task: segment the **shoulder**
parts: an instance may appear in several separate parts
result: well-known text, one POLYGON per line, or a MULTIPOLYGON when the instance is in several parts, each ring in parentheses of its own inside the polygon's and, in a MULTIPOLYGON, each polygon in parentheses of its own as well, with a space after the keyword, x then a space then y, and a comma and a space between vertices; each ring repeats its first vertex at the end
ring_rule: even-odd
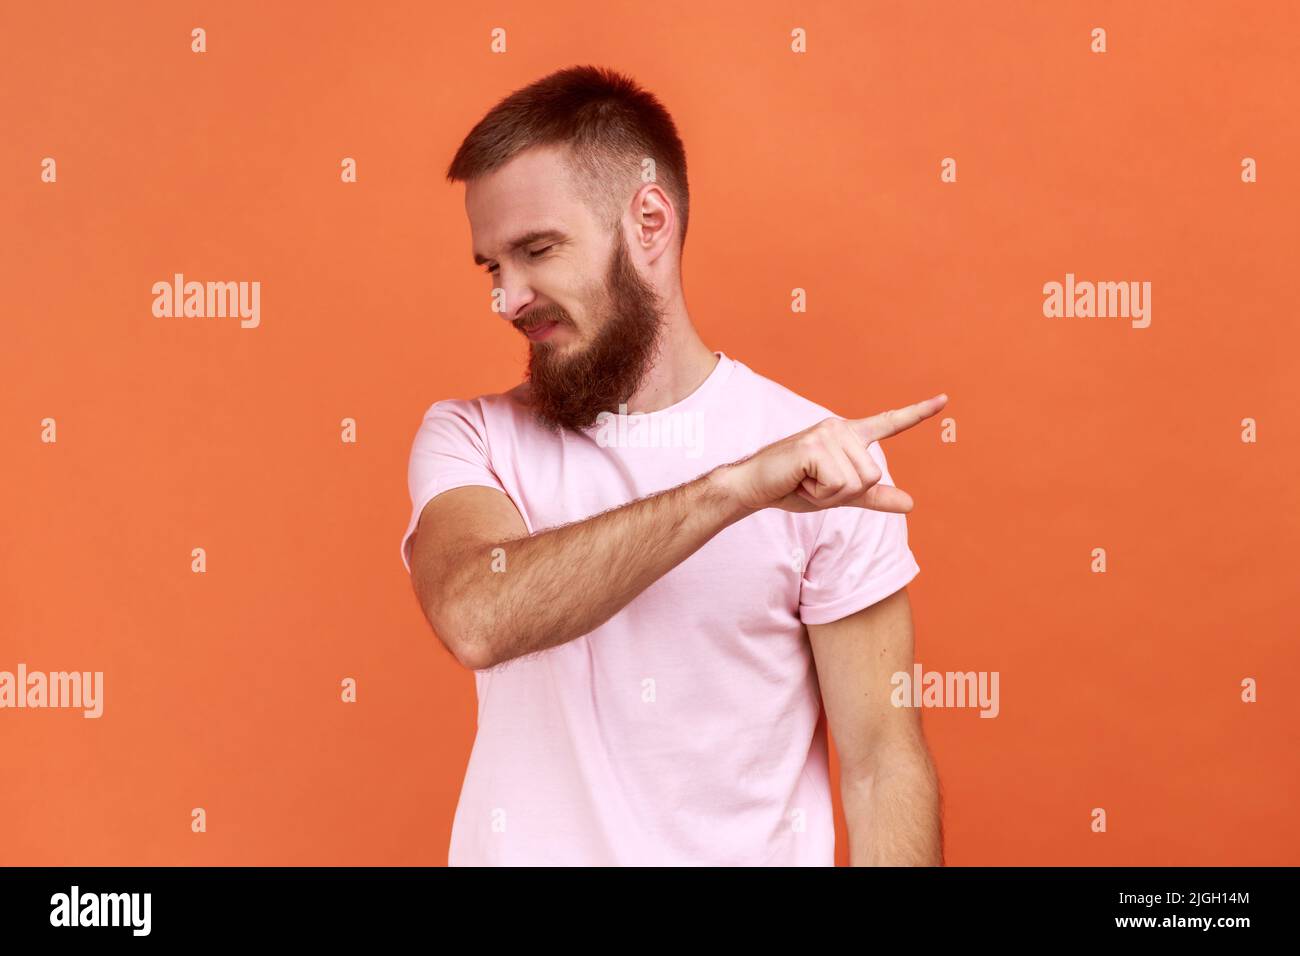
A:
POLYGON ((471 397, 449 397, 436 400, 425 409, 423 417, 425 422, 432 420, 457 419, 478 427, 508 421, 528 405, 527 381, 504 392, 485 393, 471 397))
POLYGON ((828 417, 837 417, 835 412, 795 391, 790 387, 754 370, 744 363, 737 361, 735 371, 743 400, 752 402, 755 410, 760 412, 765 425, 782 437, 805 429, 828 417))

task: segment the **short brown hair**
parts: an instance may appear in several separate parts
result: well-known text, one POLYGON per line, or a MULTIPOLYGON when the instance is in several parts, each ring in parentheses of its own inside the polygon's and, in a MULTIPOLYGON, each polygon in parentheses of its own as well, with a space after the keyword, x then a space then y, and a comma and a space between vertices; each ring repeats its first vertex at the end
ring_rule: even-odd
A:
POLYGON ((459 148, 448 169, 447 180, 461 183, 495 170, 526 149, 546 145, 565 145, 575 178, 589 187, 589 203, 596 213, 611 229, 617 226, 628 200, 640 186, 642 162, 647 157, 655 162, 655 178, 671 198, 680 221, 679 250, 683 248, 690 209, 685 151, 671 116, 656 97, 625 76, 603 67, 583 66, 559 70, 511 94, 499 102, 474 126, 459 148))

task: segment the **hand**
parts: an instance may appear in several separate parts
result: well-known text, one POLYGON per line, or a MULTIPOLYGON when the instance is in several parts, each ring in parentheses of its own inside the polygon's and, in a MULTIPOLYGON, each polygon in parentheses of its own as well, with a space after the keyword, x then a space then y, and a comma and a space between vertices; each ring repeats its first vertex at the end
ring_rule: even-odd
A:
POLYGON ((810 512, 838 506, 861 507, 884 512, 907 513, 914 507, 910 495, 894 486, 877 484, 883 475, 866 448, 873 442, 898 433, 935 414, 947 404, 948 396, 943 394, 912 405, 860 419, 826 418, 809 428, 763 448, 747 458, 721 467, 719 479, 741 507, 753 511, 771 507, 794 512, 810 512))

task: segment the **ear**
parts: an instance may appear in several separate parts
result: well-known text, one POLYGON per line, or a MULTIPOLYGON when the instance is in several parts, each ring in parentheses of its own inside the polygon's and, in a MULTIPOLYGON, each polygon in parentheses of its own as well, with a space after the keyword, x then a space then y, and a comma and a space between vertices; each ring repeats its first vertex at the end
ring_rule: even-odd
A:
POLYGON ((669 197, 657 183, 650 182, 644 184, 635 195, 631 204, 634 232, 634 242, 649 261, 653 261, 671 246, 676 223, 676 215, 669 197))

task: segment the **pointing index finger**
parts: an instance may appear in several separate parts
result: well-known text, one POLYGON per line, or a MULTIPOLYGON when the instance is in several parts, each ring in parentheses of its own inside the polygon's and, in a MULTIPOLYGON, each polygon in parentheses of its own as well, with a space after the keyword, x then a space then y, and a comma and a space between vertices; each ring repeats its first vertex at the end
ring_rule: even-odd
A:
POLYGON ((911 427, 936 413, 946 405, 948 398, 945 392, 936 396, 902 408, 887 411, 865 418, 849 420, 849 422, 867 444, 896 434, 911 427))

